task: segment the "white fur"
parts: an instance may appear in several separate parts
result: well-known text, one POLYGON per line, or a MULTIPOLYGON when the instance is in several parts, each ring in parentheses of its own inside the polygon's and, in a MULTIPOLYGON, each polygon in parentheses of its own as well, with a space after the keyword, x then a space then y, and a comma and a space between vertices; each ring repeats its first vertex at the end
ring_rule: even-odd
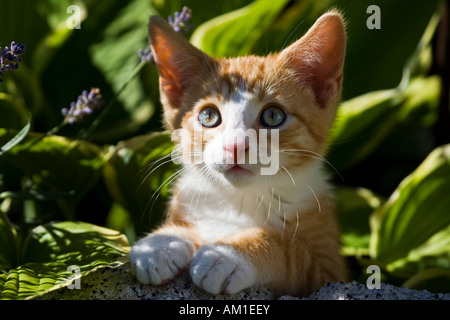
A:
POLYGON ((201 247, 194 256, 191 263, 190 273, 193 283, 197 286, 212 294, 217 294, 223 292, 229 294, 234 294, 254 284, 256 277, 256 273, 255 269, 248 260, 231 247, 222 245, 216 245, 208 244, 201 247))
POLYGON ((180 238, 176 236, 161 234, 154 234, 142 239, 135 244, 130 252, 131 270, 136 276, 139 282, 143 284, 150 284, 159 285, 175 277, 182 270, 188 266, 194 252, 194 247, 191 242, 180 238))
POLYGON ((194 223, 198 229, 201 237, 210 242, 222 238, 251 227, 268 227, 283 231, 285 221, 295 219, 303 210, 316 209, 320 211, 320 204, 317 199, 322 194, 328 190, 325 173, 322 171, 320 163, 312 163, 311 165, 295 172, 290 172, 290 175, 283 171, 279 172, 276 176, 257 176, 251 177, 248 185, 241 187, 227 186, 205 175, 200 175, 197 169, 193 168, 185 172, 178 182, 183 192, 177 195, 177 199, 183 205, 189 222, 194 223))

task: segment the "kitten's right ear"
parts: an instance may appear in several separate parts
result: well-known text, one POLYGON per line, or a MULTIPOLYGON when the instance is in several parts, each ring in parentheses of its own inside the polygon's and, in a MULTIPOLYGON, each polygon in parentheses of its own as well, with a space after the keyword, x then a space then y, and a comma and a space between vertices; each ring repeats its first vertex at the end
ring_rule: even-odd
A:
POLYGON ((196 78, 202 68, 207 64, 213 63, 211 58, 201 51, 193 46, 182 36, 174 31, 170 25, 165 20, 158 16, 151 16, 149 24, 149 33, 152 51, 158 70, 160 77, 160 90, 164 105, 168 104, 174 108, 179 108, 183 95, 192 83, 192 79, 196 78))
POLYGON ((346 41, 345 25, 342 16, 336 11, 331 11, 322 15, 302 38, 297 41, 281 52, 280 57, 281 61, 284 61, 298 73, 300 79, 304 84, 312 87, 317 103, 321 108, 326 108, 333 97, 339 96, 341 90, 346 41))

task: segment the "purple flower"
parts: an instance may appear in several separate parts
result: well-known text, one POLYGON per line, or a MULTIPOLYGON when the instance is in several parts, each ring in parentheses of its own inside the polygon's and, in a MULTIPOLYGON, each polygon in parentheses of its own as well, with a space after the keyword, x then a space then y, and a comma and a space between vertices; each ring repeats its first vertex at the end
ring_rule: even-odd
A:
POLYGON ((152 61, 153 57, 153 54, 149 46, 144 50, 140 49, 138 50, 138 54, 141 60, 147 62, 148 62, 152 61))
POLYGON ((69 109, 64 107, 61 111, 62 115, 65 117, 64 121, 70 124, 78 121, 82 121, 85 115, 89 115, 96 109, 100 108, 104 102, 98 88, 92 88, 88 93, 85 89, 82 93, 78 98, 77 101, 71 103, 69 109))
POLYGON ((186 33, 191 29, 194 27, 192 25, 188 23, 192 16, 192 12, 190 8, 184 6, 181 13, 177 12, 175 12, 174 17, 170 16, 168 18, 169 23, 176 32, 181 32, 186 33))
MULTIPOLYGON (((23 61, 19 56, 24 53, 26 46, 19 43, 16 44, 13 40, 11 43, 11 48, 5 47, 2 50, 0 45, 0 76, 7 72, 11 70, 17 70, 19 67, 19 62, 23 61)), ((0 78, 0 82, 3 82, 3 79, 0 78)))
MULTIPOLYGON (((168 18, 169 23, 176 32, 181 32, 186 33, 190 30, 194 28, 191 24, 188 23, 192 16, 192 12, 191 9, 185 6, 182 10, 181 13, 177 12, 174 13, 174 17, 170 16, 168 18)), ((145 50, 139 49, 138 54, 141 60, 145 62, 153 61, 153 54, 149 46, 145 50)))

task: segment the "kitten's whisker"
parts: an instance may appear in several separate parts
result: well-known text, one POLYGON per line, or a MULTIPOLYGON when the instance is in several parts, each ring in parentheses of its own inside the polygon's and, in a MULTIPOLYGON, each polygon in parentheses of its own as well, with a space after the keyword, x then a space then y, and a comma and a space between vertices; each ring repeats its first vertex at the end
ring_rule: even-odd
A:
POLYGON ((313 151, 302 149, 282 149, 284 150, 274 151, 276 152, 283 153, 295 156, 297 155, 290 152, 300 152, 302 156, 310 157, 324 162, 332 168, 338 175, 342 180, 344 183, 345 181, 345 180, 338 170, 323 156, 313 151), (303 152, 312 153, 313 155, 304 154, 303 152))
POLYGON ((181 175, 185 170, 185 168, 181 168, 183 169, 178 170, 166 179, 154 192, 151 197, 148 201, 146 206, 144 210, 144 212, 146 212, 151 201, 152 205, 149 212, 151 216, 152 211, 157 199, 158 199, 161 193, 160 192, 161 189, 169 184, 175 179, 181 175))
POLYGON ((164 161, 154 168, 148 173, 146 175, 142 180, 142 181, 138 187, 138 191, 140 189, 146 180, 150 177, 152 173, 162 166, 168 163, 172 162, 172 159, 164 161))
POLYGON ((267 217, 263 225, 264 226, 265 226, 270 216, 271 209, 273 197, 274 195, 274 189, 272 186, 272 193, 271 198, 269 202, 269 205, 267 217))
POLYGON ((260 201, 258 206, 255 211, 255 213, 258 211, 262 204, 264 199, 264 195, 261 195, 261 201, 260 201))
POLYGON ((299 223, 299 215, 297 211, 296 214, 296 225, 291 241, 291 245, 290 243, 291 247, 295 239, 296 234, 298 229, 299 223))
POLYGON ((310 186, 309 184, 306 184, 307 186, 311 191, 316 200, 317 204, 318 204, 318 209, 320 213, 321 211, 321 207, 320 202, 317 196, 314 191, 310 186))
MULTIPOLYGON (((190 181, 189 180, 187 181, 182 185, 180 189, 175 196, 172 197, 172 201, 175 201, 181 193, 186 186, 188 185, 190 181)), ((169 206, 168 216, 170 216, 171 211, 172 207, 173 206, 169 206)), ((188 193, 191 191, 189 190, 186 192, 188 193)), ((188 215, 188 219, 189 221, 189 217, 188 215)))
POLYGON ((283 166, 282 168, 284 169, 289 176, 292 182, 295 187, 296 189, 297 187, 297 186, 294 179, 293 178, 289 171, 283 166))
POLYGON ((135 175, 134 179, 137 179, 137 177, 143 175, 143 174, 147 175, 146 171, 147 172, 150 171, 152 168, 160 162, 165 160, 170 155, 166 155, 150 163, 146 164, 141 168, 138 171, 135 175))
POLYGON ((284 210, 283 214, 284 218, 283 221, 283 225, 282 234, 281 238, 284 239, 284 235, 286 223, 286 213, 284 210))
MULTIPOLYGON (((197 201, 196 206, 198 209, 199 205, 199 199, 202 193, 206 193, 204 192, 203 191, 206 184, 203 184, 199 193, 197 197, 197 201)), ((201 170, 202 175, 207 175, 208 171, 207 173, 207 167, 203 167, 201 170)))
POLYGON ((150 214, 151 214, 153 207, 160 195, 160 190, 164 187, 168 185, 182 174, 190 168, 186 167, 180 169, 175 172, 170 176, 156 189, 151 197, 148 202, 144 210, 144 212, 146 212, 148 208, 148 206, 152 201, 152 205, 150 209, 150 214))

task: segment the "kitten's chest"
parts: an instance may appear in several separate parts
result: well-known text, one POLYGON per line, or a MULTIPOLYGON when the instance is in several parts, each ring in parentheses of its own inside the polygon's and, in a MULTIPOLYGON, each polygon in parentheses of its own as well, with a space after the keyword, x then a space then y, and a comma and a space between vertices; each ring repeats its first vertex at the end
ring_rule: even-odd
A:
POLYGON ((257 207, 251 206, 249 202, 239 197, 217 193, 208 193, 191 197, 187 194, 181 200, 185 219, 196 226, 201 237, 209 242, 219 238, 224 237, 255 226, 262 225, 262 223, 258 217, 257 207))
MULTIPOLYGON (((293 185, 291 180, 278 180, 271 184, 260 181, 256 183, 252 183, 243 188, 224 187, 193 171, 182 176, 177 182, 177 192, 174 199, 181 210, 184 219, 196 226, 201 237, 208 241, 213 241, 218 238, 225 237, 249 228, 258 227, 274 229, 281 233, 296 232, 301 221, 302 214, 309 211, 320 211, 320 204, 318 200, 321 194, 327 193, 327 186, 321 174, 311 171, 302 173, 301 178, 293 185)), ((295 174, 292 179, 297 179, 295 174)))
POLYGON ((292 220, 292 216, 296 207, 282 202, 279 197, 269 192, 249 188, 225 192, 220 192, 213 188, 206 188, 201 193, 195 186, 191 189, 187 190, 178 196, 178 201, 180 201, 183 211, 184 218, 191 223, 196 226, 201 237, 209 242, 219 238, 226 237, 249 228, 258 227, 264 227, 282 230, 288 220, 292 220))

